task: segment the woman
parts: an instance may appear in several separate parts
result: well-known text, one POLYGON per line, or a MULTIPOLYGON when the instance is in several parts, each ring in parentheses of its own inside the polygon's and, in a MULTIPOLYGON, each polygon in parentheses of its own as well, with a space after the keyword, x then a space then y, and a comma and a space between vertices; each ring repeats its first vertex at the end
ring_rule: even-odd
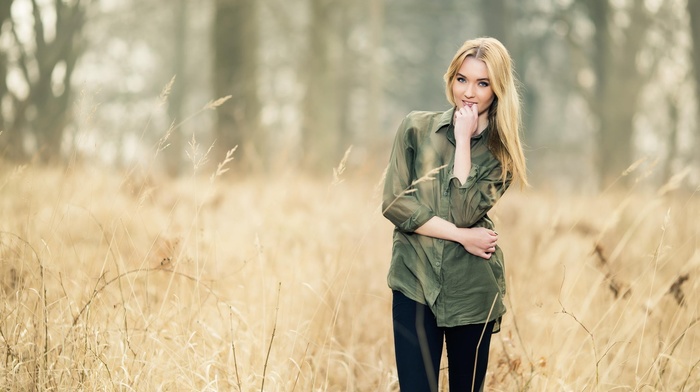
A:
POLYGON ((525 161, 520 141, 520 103, 509 53, 497 39, 480 38, 465 42, 455 55, 444 77, 447 97, 453 108, 444 112, 412 112, 404 119, 397 132, 386 177, 383 199, 383 215, 395 225, 391 266, 388 275, 388 285, 392 290, 395 351, 401 391, 437 391, 443 340, 447 343, 450 391, 479 391, 484 385, 491 334, 500 331, 500 320, 505 311, 503 300, 505 293, 503 255, 497 244, 498 236, 487 213, 514 179, 527 186, 525 161))

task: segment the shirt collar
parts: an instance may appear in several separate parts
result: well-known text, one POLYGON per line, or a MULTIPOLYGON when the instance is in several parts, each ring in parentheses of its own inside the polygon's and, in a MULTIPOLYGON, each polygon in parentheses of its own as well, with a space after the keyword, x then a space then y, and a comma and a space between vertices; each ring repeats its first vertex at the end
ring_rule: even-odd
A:
POLYGON ((439 131, 442 128, 446 126, 452 125, 452 120, 454 115, 454 111, 455 109, 453 106, 452 108, 444 112, 443 113, 439 118, 432 131, 435 132, 439 131))

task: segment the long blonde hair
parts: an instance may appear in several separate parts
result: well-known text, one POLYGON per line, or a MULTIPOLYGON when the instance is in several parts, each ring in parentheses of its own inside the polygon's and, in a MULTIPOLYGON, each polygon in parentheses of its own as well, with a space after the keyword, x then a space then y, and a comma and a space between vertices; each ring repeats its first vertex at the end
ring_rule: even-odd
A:
POLYGON ((444 77, 446 84, 446 95, 448 100, 453 106, 457 106, 452 93, 452 86, 455 80, 459 69, 466 58, 470 56, 483 61, 487 66, 490 84, 496 97, 489 109, 489 123, 492 130, 497 132, 490 132, 488 144, 490 149, 496 158, 500 161, 503 168, 503 176, 504 182, 510 172, 514 179, 518 180, 522 186, 528 186, 526 164, 520 139, 521 122, 520 107, 520 99, 516 86, 516 81, 512 67, 512 60, 507 50, 500 41, 489 36, 466 41, 457 52, 452 60, 444 77))

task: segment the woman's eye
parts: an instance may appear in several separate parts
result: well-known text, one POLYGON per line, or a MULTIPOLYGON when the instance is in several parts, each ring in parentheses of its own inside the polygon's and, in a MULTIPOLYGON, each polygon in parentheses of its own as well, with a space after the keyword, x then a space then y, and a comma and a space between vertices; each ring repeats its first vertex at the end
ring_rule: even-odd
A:
POLYGON ((490 85, 486 82, 481 82, 478 84, 482 87, 487 87, 490 85))
POLYGON ((461 77, 458 77, 456 80, 460 83, 464 83, 466 81, 465 78, 461 77))

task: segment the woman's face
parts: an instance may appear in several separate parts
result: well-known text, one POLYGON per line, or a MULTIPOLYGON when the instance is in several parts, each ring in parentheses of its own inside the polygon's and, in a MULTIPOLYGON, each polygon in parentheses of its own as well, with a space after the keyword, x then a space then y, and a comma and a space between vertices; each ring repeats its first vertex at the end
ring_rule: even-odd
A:
POLYGON ((491 83, 489 79, 486 63, 469 55, 464 61, 458 71, 452 85, 453 98, 458 107, 477 105, 477 110, 480 117, 488 115, 488 110, 494 99, 495 95, 491 87, 491 83))

